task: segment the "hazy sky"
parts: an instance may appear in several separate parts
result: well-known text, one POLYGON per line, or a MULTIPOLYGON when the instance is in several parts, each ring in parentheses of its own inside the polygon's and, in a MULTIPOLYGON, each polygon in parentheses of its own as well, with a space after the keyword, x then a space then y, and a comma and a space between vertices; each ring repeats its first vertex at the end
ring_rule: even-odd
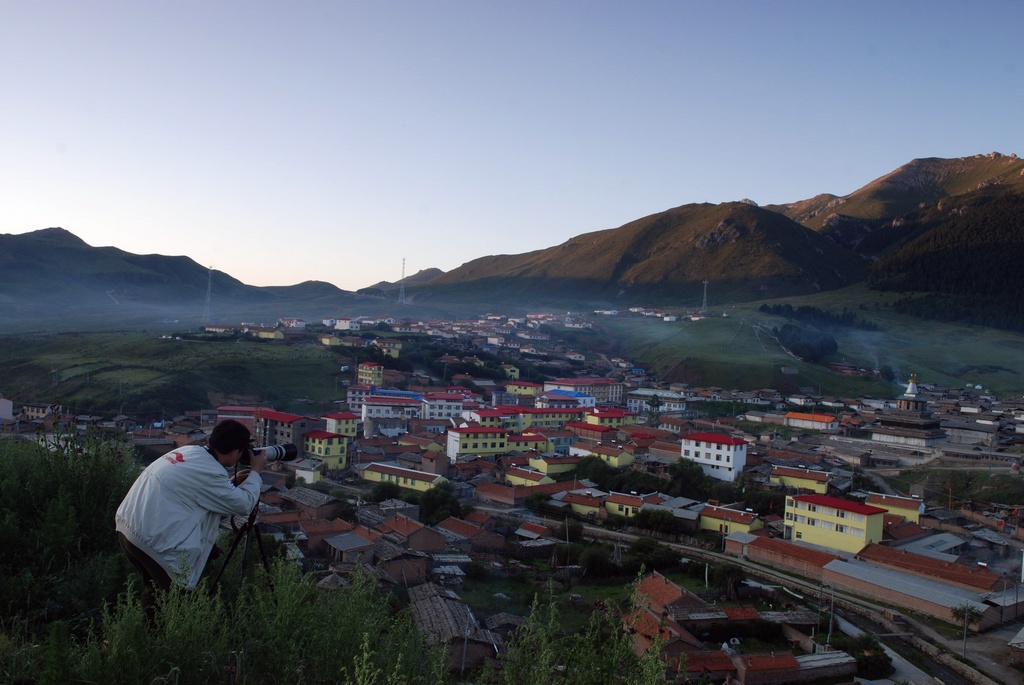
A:
POLYGON ((241 0, 92 1, 0 0, 0 233, 22 233, 59 225, 95 246, 114 246, 137 254, 185 255, 252 285, 283 285, 319 279, 349 290, 400 277, 431 266, 448 270, 482 255, 528 252, 683 204, 751 199, 760 204, 791 202, 824 192, 845 195, 917 157, 961 157, 994 151, 1023 154, 1024 123, 1024 1, 762 2, 534 1, 241 0))

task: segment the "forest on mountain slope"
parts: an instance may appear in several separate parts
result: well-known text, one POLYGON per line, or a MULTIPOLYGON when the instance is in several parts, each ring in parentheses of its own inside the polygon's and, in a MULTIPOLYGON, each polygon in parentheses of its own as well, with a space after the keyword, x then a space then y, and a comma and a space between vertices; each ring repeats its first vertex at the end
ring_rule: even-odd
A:
MULTIPOLYGON (((867 283, 873 289, 906 293, 893 307, 898 311, 922 318, 966 322, 979 325, 1018 331, 1024 330, 1024 303, 1019 296, 1020 268, 1024 261, 1024 195, 1010 194, 992 198, 983 198, 953 209, 950 216, 930 230, 920 231, 900 247, 880 258, 869 270, 867 283)), ((928 216, 922 216, 918 228, 926 228, 933 220, 928 216)))

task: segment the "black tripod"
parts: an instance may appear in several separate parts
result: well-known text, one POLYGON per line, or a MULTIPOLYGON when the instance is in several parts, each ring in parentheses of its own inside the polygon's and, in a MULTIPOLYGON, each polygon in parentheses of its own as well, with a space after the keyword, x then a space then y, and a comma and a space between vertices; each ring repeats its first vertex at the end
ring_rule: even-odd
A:
POLYGON ((264 569, 267 573, 268 583, 272 592, 274 588, 270 572, 270 564, 263 543, 257 518, 259 506, 259 498, 244 523, 236 528, 234 518, 232 516, 232 527, 235 532, 235 537, 214 580, 211 589, 217 586, 223 574, 240 543, 244 540, 244 544, 242 548, 241 569, 240 575, 243 579, 247 574, 249 561, 252 545, 252 539, 255 537, 264 569))

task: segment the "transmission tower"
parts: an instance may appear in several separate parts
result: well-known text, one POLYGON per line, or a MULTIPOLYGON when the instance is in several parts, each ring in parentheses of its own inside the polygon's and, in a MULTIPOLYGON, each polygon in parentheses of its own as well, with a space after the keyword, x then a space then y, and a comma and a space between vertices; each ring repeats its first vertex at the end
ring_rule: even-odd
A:
POLYGON ((208 285, 206 295, 205 306, 202 321, 207 324, 210 321, 211 313, 211 302, 212 280, 213 267, 211 265, 208 269, 208 285))
POLYGON ((703 292, 703 297, 702 306, 700 312, 702 315, 706 315, 708 310, 707 299, 707 288, 709 281, 706 277, 703 282, 704 289, 703 292))
POLYGON ((402 260, 402 273, 400 283, 400 288, 398 298, 398 304, 406 304, 405 293, 405 285, 404 281, 405 277, 405 257, 402 260))

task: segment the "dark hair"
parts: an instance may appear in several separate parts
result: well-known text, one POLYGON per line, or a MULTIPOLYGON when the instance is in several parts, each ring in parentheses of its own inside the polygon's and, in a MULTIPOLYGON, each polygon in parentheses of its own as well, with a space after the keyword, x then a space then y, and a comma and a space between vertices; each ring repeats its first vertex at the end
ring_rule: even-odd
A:
POLYGON ((249 446, 251 437, 250 429, 234 419, 226 419, 215 426, 207 441, 210 448, 220 454, 227 454, 237 449, 245 451, 249 446))

